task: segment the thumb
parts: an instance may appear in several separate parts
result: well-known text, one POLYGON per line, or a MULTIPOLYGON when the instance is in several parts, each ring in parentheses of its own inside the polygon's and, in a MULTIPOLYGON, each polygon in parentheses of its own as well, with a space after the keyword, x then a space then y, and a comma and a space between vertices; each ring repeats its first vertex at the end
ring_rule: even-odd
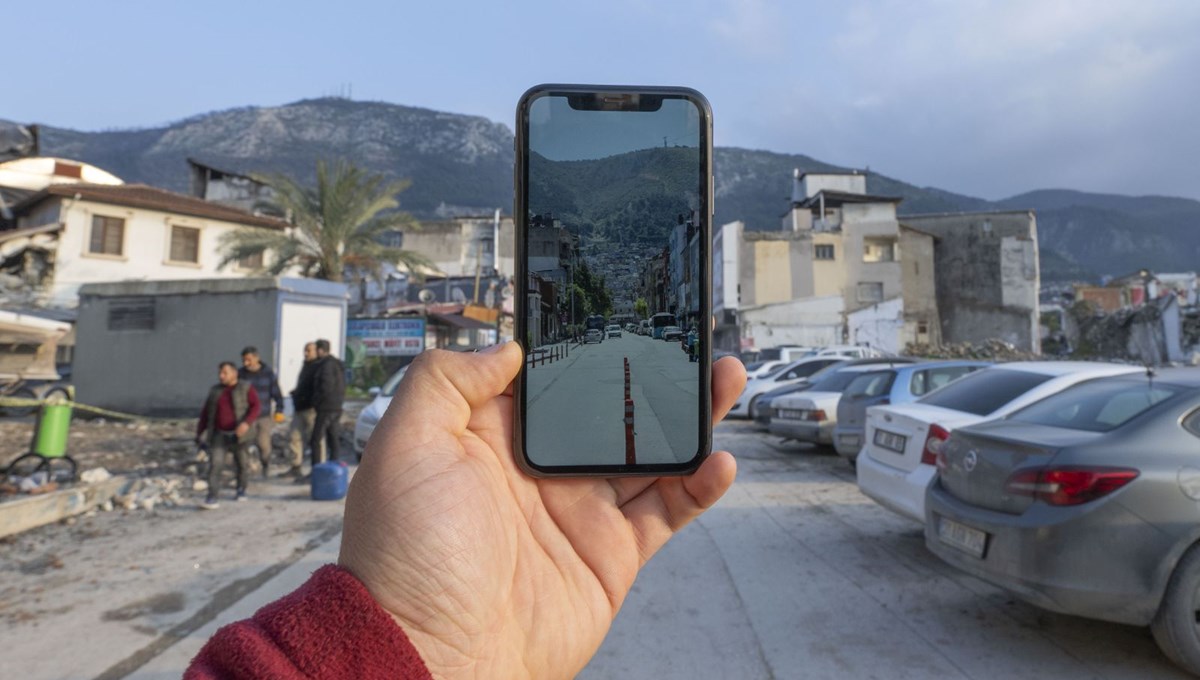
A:
POLYGON ((398 401, 403 405, 398 417, 406 422, 406 431, 426 431, 430 428, 459 434, 466 430, 472 409, 503 394, 521 369, 523 353, 517 343, 511 341, 477 353, 467 353, 433 350, 425 352, 416 359, 402 381, 398 401))

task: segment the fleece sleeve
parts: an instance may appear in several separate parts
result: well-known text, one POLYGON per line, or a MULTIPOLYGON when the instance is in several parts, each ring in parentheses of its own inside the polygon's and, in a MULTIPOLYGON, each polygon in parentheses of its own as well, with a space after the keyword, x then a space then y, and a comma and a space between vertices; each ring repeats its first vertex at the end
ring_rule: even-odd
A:
POLYGON ((191 663, 184 676, 186 680, 208 680, 243 678, 258 680, 285 679, 400 678, 406 680, 432 680, 432 676, 404 632, 372 598, 363 585, 351 573, 329 564, 315 572, 308 582, 292 593, 262 608, 250 619, 227 625, 217 631, 191 663))

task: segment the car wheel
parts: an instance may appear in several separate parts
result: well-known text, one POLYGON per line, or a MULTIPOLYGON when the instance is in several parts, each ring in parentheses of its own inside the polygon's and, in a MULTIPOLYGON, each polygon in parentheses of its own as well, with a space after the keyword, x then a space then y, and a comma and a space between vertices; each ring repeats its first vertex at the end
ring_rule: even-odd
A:
MULTIPOLYGON (((22 417, 30 415, 37 410, 37 406, 7 406, 0 410, 5 415, 15 417, 22 417)), ((20 399, 33 400, 37 399, 37 395, 29 387, 21 387, 14 391, 9 397, 16 399, 20 399)))
POLYGON ((1151 625, 1153 635, 1159 647, 1170 660, 1193 674, 1200 674, 1200 622, 1197 618, 1200 614, 1200 545, 1193 545, 1179 561, 1170 579, 1157 615, 1151 625))
POLYGON ((760 398, 758 395, 752 398, 747 407, 747 418, 751 420, 755 418, 757 404, 760 398))

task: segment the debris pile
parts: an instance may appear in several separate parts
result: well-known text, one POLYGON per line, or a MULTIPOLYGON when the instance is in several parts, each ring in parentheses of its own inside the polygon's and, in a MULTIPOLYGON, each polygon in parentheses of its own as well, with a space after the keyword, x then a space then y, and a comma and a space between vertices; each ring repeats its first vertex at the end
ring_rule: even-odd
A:
POLYGON ((905 348, 904 355, 934 359, 951 359, 1008 361, 1033 360, 1042 358, 1037 354, 1019 349, 1010 343, 995 338, 979 343, 961 343, 936 346, 924 344, 910 343, 905 348))

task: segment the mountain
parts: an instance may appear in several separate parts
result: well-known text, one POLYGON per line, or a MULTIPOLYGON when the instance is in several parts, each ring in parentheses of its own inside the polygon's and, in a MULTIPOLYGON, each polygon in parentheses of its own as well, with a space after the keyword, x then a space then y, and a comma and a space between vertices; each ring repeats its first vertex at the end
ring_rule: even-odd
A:
MULTIPOLYGON (((234 173, 283 173, 311 183, 317 158, 347 158, 374 171, 413 179, 412 187, 400 196, 402 207, 420 218, 509 210, 512 203, 513 134, 506 126, 483 118, 384 103, 325 98, 272 107, 248 107, 208 113, 151 129, 86 132, 41 126, 41 153, 78 159, 98 165, 131 182, 142 182, 182 192, 189 191, 188 157, 234 173)), ((876 173, 867 173, 867 189, 872 194, 901 197, 900 214, 1004 210, 1036 210, 1042 255, 1042 278, 1049 281, 1122 274, 1143 267, 1158 271, 1194 270, 1200 259, 1200 201, 1156 196, 1134 197, 1061 190, 1036 191, 993 202, 929 187, 920 187, 876 173)), ((716 224, 742 219, 750 230, 778 230, 791 197, 793 169, 809 172, 848 170, 803 155, 734 148, 714 149, 716 224)), ((627 210, 639 215, 676 210, 677 206, 654 205, 648 196, 640 203, 615 201, 620 192, 608 192, 611 208, 592 195, 584 203, 592 216, 627 210)))

